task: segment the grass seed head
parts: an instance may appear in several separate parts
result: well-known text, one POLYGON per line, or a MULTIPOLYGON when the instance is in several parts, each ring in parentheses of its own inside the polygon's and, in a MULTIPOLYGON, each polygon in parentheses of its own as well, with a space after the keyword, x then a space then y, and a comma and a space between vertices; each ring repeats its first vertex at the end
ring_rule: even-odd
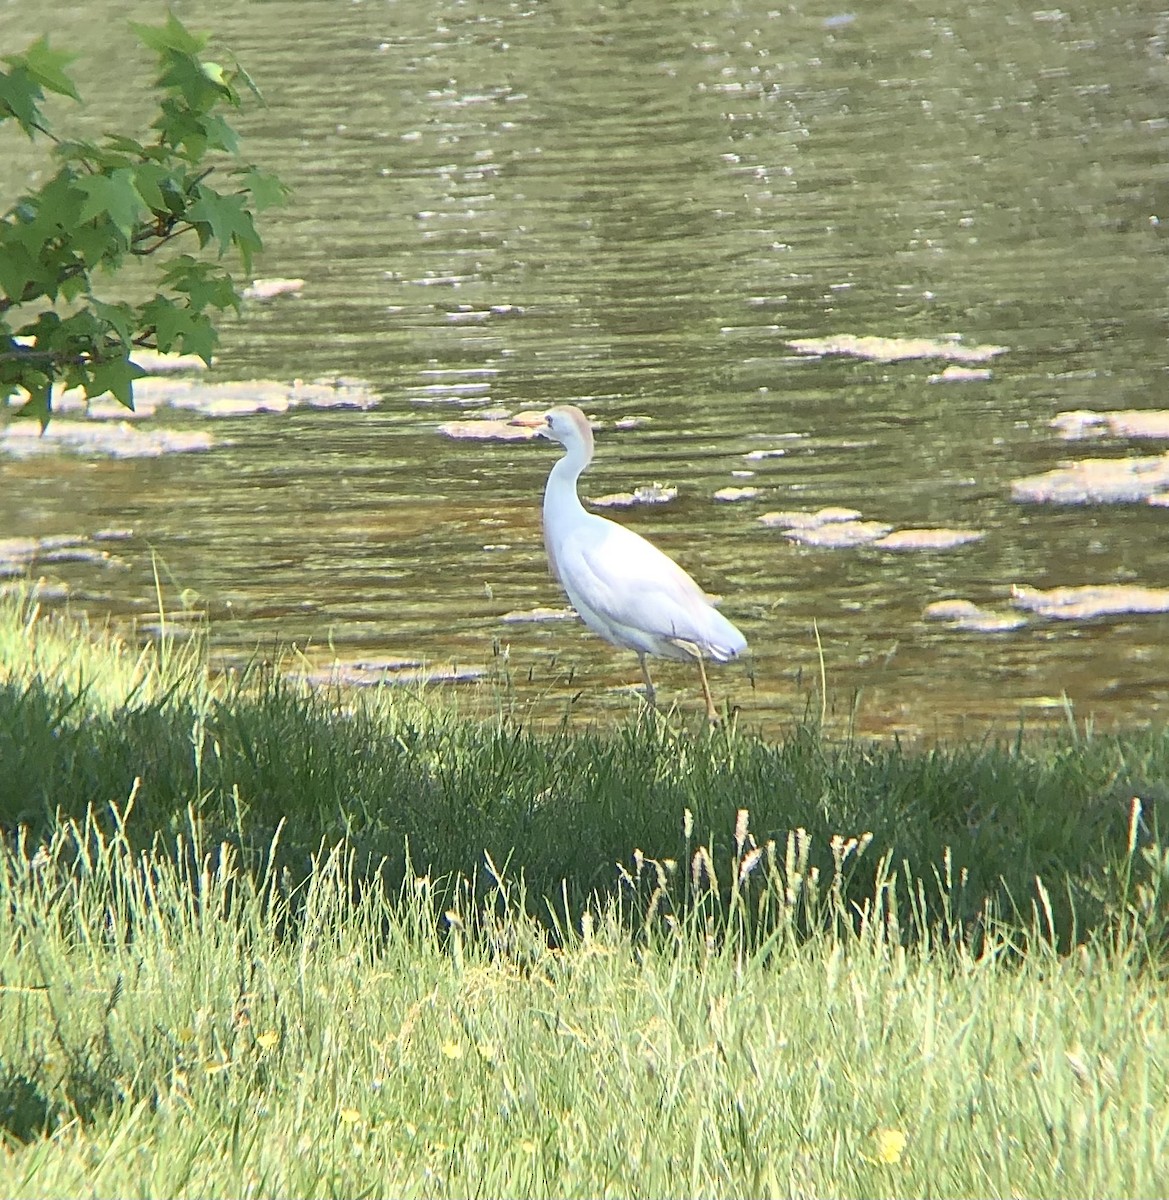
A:
POLYGON ((745 807, 737 810, 734 836, 737 855, 742 856, 744 846, 747 840, 748 830, 749 812, 745 807))
POLYGON ((764 853, 762 848, 756 847, 748 852, 746 856, 741 861, 739 869, 739 880, 741 884, 750 874, 758 864, 764 853))

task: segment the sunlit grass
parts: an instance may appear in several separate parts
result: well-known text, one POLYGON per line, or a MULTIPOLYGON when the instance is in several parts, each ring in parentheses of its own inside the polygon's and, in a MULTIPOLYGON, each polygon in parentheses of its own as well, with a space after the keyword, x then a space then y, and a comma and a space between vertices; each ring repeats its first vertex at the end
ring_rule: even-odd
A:
MULTIPOLYGON (((896 913, 877 904, 855 934, 851 912, 833 912, 832 931, 796 937, 798 896, 812 889, 831 913, 842 891, 839 879, 787 874, 797 846, 761 856, 738 900, 702 900, 676 919, 616 896, 571 925, 541 926, 525 914, 517 883, 504 876, 476 900, 466 885, 442 896, 427 877, 412 877, 398 895, 363 881, 343 848, 317 857, 299 895, 288 895, 277 873, 248 878, 227 854, 213 867, 194 827, 187 856, 137 855, 120 834, 104 837, 92 826, 64 826, 46 847, 6 850, 1 867, 6 904, 0 919, 0 1101, 10 1146, 0 1159, 2 1194, 393 1195, 1156 1195, 1164 1177, 1169 1116, 1169 998, 1138 934, 1059 955, 1036 926, 1021 958, 1005 928, 972 951, 961 939, 907 949, 898 939, 896 913), (753 946, 740 923, 767 892, 777 917, 770 939, 753 946)), ((886 868, 864 864, 879 886, 886 868)))
POLYGON ((506 715, 472 721, 428 690, 355 696, 303 691, 270 674, 212 681, 194 651, 168 658, 9 607, 0 626, 0 1098, 0 1195, 1158 1195, 1166 1174, 1169 1002, 1163 985, 1169 857, 1162 838, 1169 766, 1165 732, 907 751, 895 746, 830 743, 810 726, 773 745, 734 728, 711 732, 643 716, 595 733, 532 734, 506 715))
POLYGON ((163 658, 156 644, 133 650, 122 637, 106 628, 91 625, 82 617, 64 619, 42 611, 32 591, 14 591, 0 598, 0 683, 26 688, 35 683, 83 696, 86 708, 110 713, 132 703, 157 700, 163 689, 163 658))

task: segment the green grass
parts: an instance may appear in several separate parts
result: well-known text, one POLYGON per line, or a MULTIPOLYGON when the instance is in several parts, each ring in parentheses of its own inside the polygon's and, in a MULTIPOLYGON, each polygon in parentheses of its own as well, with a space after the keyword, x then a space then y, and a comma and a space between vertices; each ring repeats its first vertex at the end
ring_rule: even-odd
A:
POLYGON ((1169 790, 1169 734, 1096 735, 924 750, 829 742, 808 726, 779 743, 642 716, 605 732, 532 733, 507 714, 473 720, 430 691, 351 697, 308 693, 271 677, 209 682, 194 649, 166 657, 36 616, 14 601, 0 616, 0 1195, 1161 1195, 1169 1172, 1169 997, 1164 986, 1169 857, 1160 837, 1169 790))
MULTIPOLYGON (((895 744, 832 743, 809 723, 776 744, 737 728, 710 731, 696 719, 635 713, 614 729, 536 732, 505 711, 489 720, 462 715, 439 691, 393 689, 358 696, 306 691, 268 670, 213 684, 202 668, 197 647, 139 651, 65 623, 35 619, 15 601, 0 612, 0 827, 26 827, 34 842, 51 836, 63 818, 93 818, 108 833, 117 807, 131 845, 171 850, 195 814, 212 842, 234 844, 248 870, 261 868, 278 827, 277 866, 301 881, 313 852, 344 837, 355 850, 360 873, 378 873, 394 889, 406 875, 406 859, 433 878, 481 875, 486 856, 525 878, 534 909, 566 889, 574 913, 596 892, 612 892, 633 853, 689 865, 699 840, 709 845, 716 863, 727 859, 738 810, 746 809, 760 845, 802 827, 812 836, 814 866, 831 871, 830 839, 872 834, 870 855, 908 868, 932 919, 943 914, 935 873, 948 853, 955 881, 943 910, 957 921, 977 922, 988 902, 1029 919, 1037 876, 1046 883, 1057 933, 1067 945, 1111 917, 1129 883, 1132 798, 1140 799, 1139 841, 1158 841, 1169 815, 1169 729, 1107 737, 1086 732, 1008 745, 961 745, 912 751, 895 744), (692 838, 683 837, 685 813, 691 813, 692 838)), ((860 876, 847 897, 861 903, 873 882, 860 876)))

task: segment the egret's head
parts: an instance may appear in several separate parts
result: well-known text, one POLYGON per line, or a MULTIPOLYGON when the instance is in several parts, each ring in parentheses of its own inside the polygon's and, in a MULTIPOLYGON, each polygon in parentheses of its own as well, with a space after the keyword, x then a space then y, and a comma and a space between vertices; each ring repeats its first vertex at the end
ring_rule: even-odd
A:
POLYGON ((561 443, 569 451, 579 448, 584 450, 586 458, 591 458, 594 443, 591 425, 587 417, 579 407, 568 405, 555 407, 543 414, 522 413, 513 418, 513 423, 534 427, 539 435, 561 443))
POLYGON ((567 447, 582 444, 591 451, 593 444, 592 430, 589 420, 579 407, 566 405, 554 407, 544 415, 544 425, 539 431, 541 435, 559 442, 567 447))

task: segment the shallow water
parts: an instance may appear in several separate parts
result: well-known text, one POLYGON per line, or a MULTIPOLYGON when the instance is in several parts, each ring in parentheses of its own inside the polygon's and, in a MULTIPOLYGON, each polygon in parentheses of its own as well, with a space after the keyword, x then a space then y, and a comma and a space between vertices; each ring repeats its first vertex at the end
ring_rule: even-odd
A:
MULTIPOLYGON (((976 633, 922 619, 927 604, 955 597, 1008 613, 1012 586, 1169 585, 1169 509, 1140 503, 1064 506, 1016 503, 1010 484, 1080 458, 1161 455, 1164 440, 1065 440, 1049 422, 1060 411, 1166 408, 1167 14, 1136 3, 1027 12, 1010 3, 780 7, 747 1, 722 14, 700 6, 217 0, 176 10, 196 28, 214 29, 257 79, 269 103, 242 116, 247 151, 296 189, 288 208, 266 216, 259 275, 304 278, 301 292, 249 304, 243 321, 227 323, 213 379, 359 377, 380 397, 376 408, 213 418, 164 411, 158 425, 212 433, 212 450, 146 459, 0 458, 0 537, 132 529, 132 539, 104 544, 124 567, 81 562, 34 565, 34 572, 71 584, 78 604, 123 616, 155 609, 154 563, 168 604, 208 610, 217 652, 234 655, 293 641, 315 662, 389 655, 500 669, 504 649, 515 700, 537 720, 625 712, 637 663, 571 623, 504 624, 503 613, 562 603, 543 563, 538 506, 551 445, 448 440, 436 427, 456 417, 577 402, 604 425, 583 492, 596 497, 658 482, 678 487, 676 501, 609 514, 653 537, 714 593, 751 641, 755 663, 717 669, 715 693, 741 708, 743 722, 777 731, 812 702, 823 665, 835 717, 869 732, 945 736, 1064 720, 1063 698, 1101 725, 1161 720, 1169 707, 1169 616, 1160 613, 1065 621, 1034 615, 1016 632, 976 633), (938 551, 798 545, 759 515, 842 505, 884 525, 984 530, 979 540, 938 551), (976 379, 930 382, 948 364, 942 358, 884 362, 796 353, 790 342, 848 334, 1007 346, 976 379), (713 493, 729 486, 758 487, 757 499, 720 504, 713 493)), ((112 53, 128 15, 156 20, 154 6, 105 2, 53 9, 53 43, 85 51, 76 72, 104 121, 129 120, 128 56, 112 53)), ((0 9, 3 44, 21 46, 50 19, 0 9)), ((660 693, 698 707, 691 670, 663 664, 660 693)), ((5 196, 22 186, 29 151, 6 144, 5 196)))

